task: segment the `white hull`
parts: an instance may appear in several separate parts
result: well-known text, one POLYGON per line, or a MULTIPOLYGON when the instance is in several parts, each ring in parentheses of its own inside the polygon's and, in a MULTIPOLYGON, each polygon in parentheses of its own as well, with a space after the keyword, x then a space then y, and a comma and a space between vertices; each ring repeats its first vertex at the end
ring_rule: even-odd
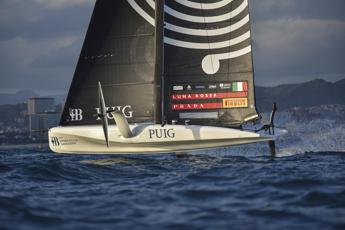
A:
POLYGON ((239 145, 273 140, 273 136, 264 134, 227 128, 200 126, 167 125, 163 127, 161 125, 143 124, 138 125, 131 125, 130 128, 135 136, 131 138, 125 138, 120 135, 116 125, 109 125, 109 149, 106 145, 102 128, 101 126, 88 126, 58 127, 54 128, 49 131, 49 145, 52 151, 59 153, 101 154, 139 154, 156 153, 177 152, 200 149, 212 148, 239 145))

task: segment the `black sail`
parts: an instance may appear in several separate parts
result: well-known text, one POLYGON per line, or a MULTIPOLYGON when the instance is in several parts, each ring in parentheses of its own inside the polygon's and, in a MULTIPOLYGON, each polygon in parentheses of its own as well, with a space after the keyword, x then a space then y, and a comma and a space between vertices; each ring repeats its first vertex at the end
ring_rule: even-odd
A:
POLYGON ((70 89, 60 123, 61 126, 78 125, 85 125, 100 124, 98 120, 97 113, 99 112, 97 88, 98 82, 102 84, 106 105, 111 109, 117 109, 123 112, 130 122, 137 122, 152 121, 154 113, 154 67, 155 63, 154 56, 154 29, 153 25, 138 14, 133 6, 137 6, 144 10, 147 14, 154 15, 154 9, 144 4, 144 1, 109 0, 97 0, 81 53, 70 89))
POLYGON ((174 120, 180 121, 189 120, 193 124, 235 127, 259 117, 255 107, 254 78, 252 59, 250 26, 248 0, 161 0, 157 3, 153 0, 97 0, 94 11, 62 116, 61 125, 99 124, 97 115, 98 109, 97 86, 99 80, 102 84, 106 103, 111 109, 117 109, 123 112, 131 123, 136 122, 167 120, 168 122, 174 120), (156 31, 160 33, 155 36, 155 16, 159 27, 156 31), (157 6, 163 12, 154 12, 157 6))
POLYGON ((183 0, 165 0, 164 61, 165 104, 164 111, 166 120, 190 120, 192 124, 213 125, 232 127, 239 126, 244 123, 258 118, 255 103, 253 69, 252 59, 248 0, 224 0, 220 1, 198 0, 189 1, 183 0))

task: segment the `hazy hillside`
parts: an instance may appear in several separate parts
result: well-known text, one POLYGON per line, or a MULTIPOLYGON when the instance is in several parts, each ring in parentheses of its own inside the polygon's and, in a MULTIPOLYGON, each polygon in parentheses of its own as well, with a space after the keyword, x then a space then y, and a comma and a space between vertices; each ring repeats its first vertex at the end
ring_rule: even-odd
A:
POLYGON ((13 105, 22 103, 27 101, 27 99, 33 97, 38 96, 34 91, 28 90, 21 90, 23 91, 18 91, 18 92, 14 94, 10 94, 0 93, 0 105, 10 104, 13 105))
POLYGON ((274 87, 256 87, 256 96, 257 104, 259 111, 271 111, 273 101, 278 103, 278 109, 282 111, 290 109, 297 106, 302 107, 307 107, 319 105, 336 104, 340 104, 345 105, 345 79, 342 80, 334 83, 328 82, 324 80, 314 80, 309 82, 298 84, 282 85, 274 87))
MULTIPOLYGON (((39 97, 40 95, 35 92, 31 90, 21 90, 23 91, 19 91, 13 94, 8 94, 0 93, 0 105, 14 105, 24 103, 26 103, 29 98, 34 97, 39 97)), ((48 95, 43 97, 51 97, 55 99, 55 103, 58 104, 63 104, 65 99, 66 95, 48 95)))

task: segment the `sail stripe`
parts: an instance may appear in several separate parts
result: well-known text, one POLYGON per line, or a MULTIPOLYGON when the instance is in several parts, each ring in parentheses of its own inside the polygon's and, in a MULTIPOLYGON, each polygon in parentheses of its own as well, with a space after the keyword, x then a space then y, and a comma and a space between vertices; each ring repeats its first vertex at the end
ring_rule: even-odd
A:
POLYGON ((165 28, 169 30, 183 34, 186 34, 196 36, 217 36, 222 35, 233 32, 237 30, 242 27, 249 22, 249 15, 246 15, 245 17, 238 22, 232 25, 222 28, 212 29, 208 30, 198 29, 192 29, 173 25, 169 23, 165 23, 165 28))
POLYGON ((151 8, 155 10, 155 2, 152 0, 146 0, 146 1, 149 5, 151 8))
MULTIPOLYGON (((138 14, 140 15, 148 22, 152 25, 155 26, 155 19, 148 14, 137 4, 135 0, 127 0, 127 1, 138 14)), ((154 6, 153 8, 155 8, 154 6)))
MULTIPOLYGON (((245 10, 246 9, 247 9, 248 4, 248 0, 244 0, 240 6, 234 10, 225 14, 217 16, 202 17, 198 16, 189 15, 182 13, 179 12, 173 9, 168 6, 165 6, 165 13, 167 13, 181 20, 188 21, 196 23, 215 23, 229 20, 235 17, 245 10)), ((146 0, 146 1, 153 9, 155 8, 155 4, 153 0, 146 0)), ((133 0, 129 0, 127 1, 131 1, 133 0)))
MULTIPOLYGON (((233 46, 242 42, 250 38, 250 31, 247 31, 247 32, 240 36, 236 38, 229 40, 221 42, 209 43, 199 43, 182 41, 174 39, 168 37, 164 37, 164 41, 167 45, 168 44, 185 48, 194 49, 216 49, 228 47, 233 46)), ((226 55, 229 56, 229 54, 226 55)))
MULTIPOLYGON (((165 28, 172 31, 184 34, 192 35, 197 36, 214 36, 223 35, 237 30, 249 22, 249 15, 246 15, 245 17, 238 22, 232 25, 227 27, 208 30, 187 28, 173 25, 171 23, 167 23, 165 24, 165 28)), ((143 10, 135 1, 136 0, 127 0, 132 7, 147 21, 152 25, 154 26, 155 25, 155 21, 153 17, 152 17, 143 10)), ((148 2, 153 9, 155 9, 154 2, 152 1, 148 1, 148 2)))
POLYGON ((225 6, 231 3, 234 0, 222 0, 218 2, 212 3, 200 3, 194 2, 187 0, 174 0, 180 4, 191 8, 203 10, 208 10, 217 9, 225 6))
MULTIPOLYGON (((177 2, 182 5, 192 8, 202 10, 211 10, 220 8, 225 6, 229 4, 235 0, 222 0, 218 2, 212 3, 198 3, 186 0, 174 0, 177 2)), ((147 3, 153 8, 155 8, 155 2, 152 0, 146 0, 147 3)))

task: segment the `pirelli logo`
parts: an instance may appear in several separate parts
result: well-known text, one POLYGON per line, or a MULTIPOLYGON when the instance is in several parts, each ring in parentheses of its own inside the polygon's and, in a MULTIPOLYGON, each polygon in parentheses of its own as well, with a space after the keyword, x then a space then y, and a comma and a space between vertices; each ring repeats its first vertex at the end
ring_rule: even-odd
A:
POLYGON ((223 108, 247 108, 248 106, 248 98, 225 98, 227 99, 223 99, 223 108))

